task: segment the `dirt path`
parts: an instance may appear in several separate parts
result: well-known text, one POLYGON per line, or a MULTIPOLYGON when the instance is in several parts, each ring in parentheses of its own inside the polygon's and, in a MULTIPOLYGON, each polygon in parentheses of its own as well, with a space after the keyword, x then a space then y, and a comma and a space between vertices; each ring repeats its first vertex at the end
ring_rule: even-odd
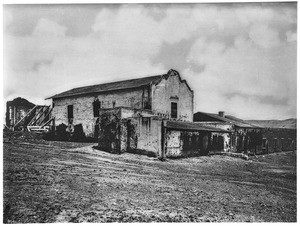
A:
POLYGON ((228 222, 232 221, 245 222, 296 222, 296 156, 294 152, 273 154, 267 156, 251 157, 249 161, 225 156, 201 157, 162 161, 150 157, 131 154, 114 155, 91 148, 94 144, 88 144, 61 142, 28 143, 16 142, 4 144, 4 221, 9 223, 62 222, 145 222, 153 221, 162 222, 174 221, 187 222, 195 221, 206 222, 228 222))

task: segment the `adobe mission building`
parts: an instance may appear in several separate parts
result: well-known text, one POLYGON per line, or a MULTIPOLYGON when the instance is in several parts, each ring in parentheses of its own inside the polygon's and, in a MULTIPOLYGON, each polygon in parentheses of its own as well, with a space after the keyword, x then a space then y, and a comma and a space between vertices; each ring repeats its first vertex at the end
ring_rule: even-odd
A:
POLYGON ((85 136, 97 139, 99 144, 99 148, 107 151, 120 153, 125 152, 131 152, 147 154, 162 157, 176 157, 202 155, 207 154, 211 149, 215 149, 219 151, 230 151, 235 143, 231 139, 234 132, 234 125, 222 124, 221 122, 213 124, 197 122, 193 122, 194 118, 193 106, 194 96, 193 92, 185 80, 183 80, 177 71, 171 69, 166 74, 122 81, 77 88, 52 96, 46 99, 52 99, 52 115, 54 119, 54 126, 65 125, 70 133, 74 132, 74 128, 78 125, 80 125, 85 136))

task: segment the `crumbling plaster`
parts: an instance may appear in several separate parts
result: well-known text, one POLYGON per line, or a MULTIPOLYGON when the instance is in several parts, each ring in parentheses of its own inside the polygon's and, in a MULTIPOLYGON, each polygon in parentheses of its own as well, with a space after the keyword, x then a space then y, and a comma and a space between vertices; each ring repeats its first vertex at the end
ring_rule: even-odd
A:
POLYGON ((171 119, 171 102, 177 102, 177 114, 178 116, 176 120, 182 121, 186 121, 193 122, 193 91, 189 89, 188 85, 185 82, 181 81, 179 75, 171 75, 166 78, 163 78, 161 82, 155 85, 152 85, 152 111, 156 114, 160 115, 165 118, 171 119))

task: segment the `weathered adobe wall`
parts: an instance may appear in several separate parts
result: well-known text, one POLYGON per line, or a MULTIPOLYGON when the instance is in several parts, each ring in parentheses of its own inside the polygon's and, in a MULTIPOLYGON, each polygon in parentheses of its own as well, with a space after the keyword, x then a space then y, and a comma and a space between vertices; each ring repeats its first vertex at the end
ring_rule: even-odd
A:
POLYGON ((158 156, 161 151, 161 127, 162 121, 154 117, 143 117, 127 118, 131 115, 128 113, 132 113, 131 116, 135 114, 148 112, 147 111, 139 110, 137 111, 124 108, 116 108, 114 109, 107 109, 100 111, 100 120, 99 143, 99 148, 111 152, 116 153, 131 152, 143 154, 150 154, 153 156, 158 156))
POLYGON ((83 130, 86 136, 93 136, 95 123, 96 123, 96 119, 93 116, 93 102, 96 98, 92 96, 85 96, 83 97, 72 97, 60 99, 54 99, 53 101, 54 107, 52 111, 52 116, 56 117, 55 118, 55 126, 62 124, 68 125, 68 105, 73 105, 73 125, 82 124, 83 128, 83 130))
POLYGON ((184 82, 180 82, 178 75, 174 75, 167 78, 168 79, 164 79, 158 84, 152 86, 152 108, 153 112, 162 117, 170 119, 171 117, 171 102, 177 102, 177 107, 178 111, 177 115, 177 120, 184 121, 188 121, 193 122, 193 92, 190 91, 188 87, 184 82), (174 97, 178 97, 178 100, 174 99, 174 97))
POLYGON ((148 93, 149 93, 147 88, 138 88, 140 89, 135 89, 119 91, 113 91, 109 93, 104 93, 97 96, 100 102, 101 108, 108 108, 123 107, 127 107, 137 109, 141 109, 145 107, 149 101, 148 93))
POLYGON ((162 127, 161 129, 162 124, 161 120, 151 117, 139 117, 137 118, 133 118, 129 119, 129 123, 127 127, 128 139, 129 139, 128 144, 128 150, 137 153, 150 154, 151 152, 153 156, 160 156, 161 150, 161 141, 162 127))
MULTIPOLYGON (((232 139, 231 133, 219 132, 213 132, 211 138, 211 149, 214 151, 223 151, 227 152, 232 151, 232 139), (219 139, 218 139, 219 136, 223 137, 223 146, 220 150, 219 146, 220 146, 218 142, 219 139), (214 136, 216 137, 218 137, 214 139, 214 136), (215 140, 217 139, 217 143, 215 140)), ((205 126, 209 126, 225 130, 233 131, 234 129, 234 125, 225 123, 213 122, 197 122, 205 126)))
POLYGON ((179 131, 167 131, 167 137, 166 135, 167 140, 166 145, 166 151, 165 156, 168 157, 178 157, 183 156, 183 141, 181 138, 181 132, 179 131))
POLYGON ((205 155, 208 153, 210 134, 209 132, 198 132, 178 131, 169 129, 167 130, 166 139, 167 139, 166 146, 166 151, 165 156, 170 158, 179 157, 197 156, 201 155, 205 155))
MULTIPOLYGON (((232 151, 232 138, 231 140, 232 136, 231 133, 216 133, 217 136, 222 136, 224 141, 223 150, 223 151, 227 152, 232 151)), ((231 130, 231 132, 234 128, 234 125, 224 124, 220 124, 216 123, 218 124, 214 124, 214 127, 219 128, 225 130, 231 130)))
POLYGON ((247 129, 243 128, 237 128, 236 127, 235 132, 233 135, 233 150, 234 152, 255 153, 261 152, 262 146, 262 131, 259 129, 251 128, 247 129))
POLYGON ((121 120, 121 109, 110 109, 112 110, 108 110, 100 111, 99 123, 100 125, 98 145, 101 149, 109 152, 116 153, 121 153, 121 137, 122 139, 121 132, 123 131, 122 127, 124 127, 120 124, 126 123, 121 120))
POLYGON ((55 125, 57 126, 63 123, 64 124, 68 125, 68 121, 67 108, 68 105, 73 105, 73 125, 82 124, 85 135, 88 136, 93 137, 96 123, 97 119, 94 115, 93 108, 93 103, 97 97, 100 102, 100 108, 113 108, 122 106, 126 107, 135 108, 142 108, 146 104, 147 104, 146 100, 148 99, 148 91, 144 88, 139 89, 123 91, 117 91, 110 93, 106 93, 95 95, 72 97, 57 99, 53 99, 54 107, 51 115, 55 117, 55 125))
POLYGON ((266 153, 270 153, 284 151, 289 151, 296 150, 297 134, 297 130, 295 129, 267 128, 262 130, 264 140, 263 138, 262 152, 266 153), (266 145, 266 141, 268 141, 267 143, 266 145))
POLYGON ((211 143, 210 147, 211 151, 216 152, 222 151, 223 152, 227 152, 232 151, 232 143, 231 134, 229 133, 213 132, 211 136, 211 143), (219 138, 221 137, 222 139, 219 138), (221 141, 222 143, 219 142, 221 141))
POLYGON ((162 120, 155 116, 146 117, 140 116, 144 113, 145 114, 148 112, 144 110, 135 110, 123 108, 116 108, 114 109, 103 109, 100 113, 100 122, 99 145, 100 148, 107 151, 116 153, 131 152, 141 154, 145 154, 153 156, 176 157, 183 157, 205 155, 207 154, 210 147, 211 132, 204 132, 196 131, 192 132, 186 131, 180 131, 169 129, 164 129, 164 135, 162 132, 162 120), (163 146, 162 139, 164 139, 165 143, 164 149, 162 150, 163 146), (163 134, 165 138, 161 138, 163 134), (131 116, 137 116, 135 117, 129 117, 131 116))
POLYGON ((156 116, 151 112, 153 111, 142 109, 135 109, 123 108, 122 106, 121 111, 121 118, 126 118, 143 117, 149 117, 156 116))

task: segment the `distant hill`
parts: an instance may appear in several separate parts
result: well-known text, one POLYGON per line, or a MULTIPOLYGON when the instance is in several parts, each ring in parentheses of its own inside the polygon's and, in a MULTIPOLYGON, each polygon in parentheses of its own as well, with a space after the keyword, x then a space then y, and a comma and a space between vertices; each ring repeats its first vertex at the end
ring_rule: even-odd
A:
POLYGON ((296 129, 297 127, 297 119, 293 118, 289 119, 283 120, 246 120, 246 122, 266 128, 281 128, 292 129, 296 129))

